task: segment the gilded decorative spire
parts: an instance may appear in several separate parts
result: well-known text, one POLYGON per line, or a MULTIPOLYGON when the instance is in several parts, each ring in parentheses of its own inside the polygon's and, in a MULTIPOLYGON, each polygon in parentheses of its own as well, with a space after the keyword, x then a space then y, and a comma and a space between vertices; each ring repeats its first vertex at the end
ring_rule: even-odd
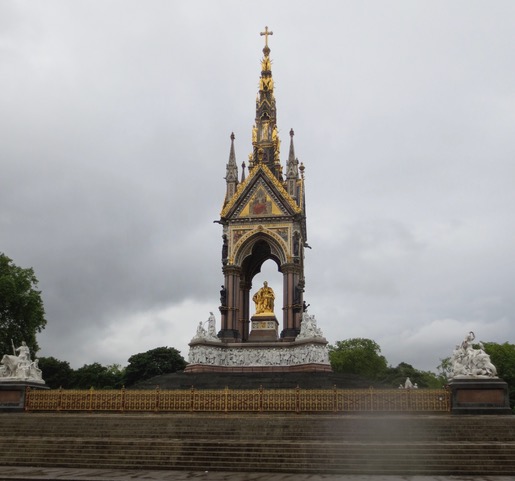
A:
MULTIPOLYGON (((268 37, 269 35, 273 35, 273 32, 272 31, 268 31, 268 26, 265 26, 265 31, 260 33, 261 36, 265 36, 265 47, 263 48, 263 52, 266 60, 268 58, 270 52, 270 48, 268 46, 268 37)), ((270 69, 271 68, 267 69, 270 70, 270 69)))
POLYGON ((268 37, 274 34, 265 27, 265 31, 260 33, 261 36, 265 36, 265 46, 263 49, 263 57, 261 60, 261 73, 259 81, 259 89, 256 101, 256 116, 255 123, 252 129, 252 141, 253 147, 252 162, 249 162, 249 170, 260 163, 264 163, 273 172, 277 179, 282 180, 282 169, 280 163, 280 140, 278 135, 278 131, 276 117, 276 108, 274 92, 274 82, 272 76, 270 55, 270 49, 268 45, 268 37))

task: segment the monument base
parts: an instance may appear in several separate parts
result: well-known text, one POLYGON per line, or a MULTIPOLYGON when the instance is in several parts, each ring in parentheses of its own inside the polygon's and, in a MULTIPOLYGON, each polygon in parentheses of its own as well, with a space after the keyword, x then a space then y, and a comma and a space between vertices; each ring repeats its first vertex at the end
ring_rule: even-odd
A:
POLYGON ((283 373, 328 372, 332 372, 330 365, 318 364, 313 363, 309 364, 305 364, 288 366, 224 366, 202 365, 189 365, 185 368, 185 372, 190 374, 195 373, 250 373, 283 373))
POLYGON ((258 315, 252 316, 251 321, 251 331, 249 335, 249 342, 278 341, 278 326, 279 324, 274 314, 270 315, 258 315))
POLYGON ((4 381, 0 382, 0 412, 14 412, 25 411, 26 393, 28 386, 32 389, 50 389, 40 382, 21 381, 4 381))
POLYGON ((509 395, 507 383, 498 378, 467 378, 455 378, 449 384, 452 393, 451 402, 451 412, 454 414, 492 414, 497 415, 512 414, 509 403, 509 395))
POLYGON ((241 341, 241 337, 239 331, 231 329, 223 329, 225 330, 221 330, 218 334, 218 338, 224 342, 239 342, 241 341))
POLYGON ((198 340, 190 342, 189 363, 185 369, 186 373, 209 372, 332 372, 328 356, 327 339, 319 337, 317 338, 308 338, 292 342, 276 341, 228 343, 198 340))

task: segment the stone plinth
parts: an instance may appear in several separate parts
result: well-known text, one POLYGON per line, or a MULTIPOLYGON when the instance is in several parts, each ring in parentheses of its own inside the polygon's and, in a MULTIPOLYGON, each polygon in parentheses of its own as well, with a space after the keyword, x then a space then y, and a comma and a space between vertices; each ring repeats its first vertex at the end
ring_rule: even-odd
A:
POLYGON ((249 335, 249 342, 278 341, 278 328, 279 324, 274 314, 268 315, 256 315, 251 317, 251 331, 249 335))
POLYGON ((33 382, 13 381, 4 381, 0 383, 0 412, 15 412, 25 410, 26 392, 27 388, 36 389, 49 389, 40 383, 33 382))
POLYGON ((451 404, 451 413, 456 414, 512 414, 509 403, 509 395, 507 383, 498 378, 455 378, 449 384, 452 393, 451 404))
POLYGON ((331 368, 328 355, 327 340, 323 338, 311 338, 293 342, 276 341, 272 342, 219 343, 206 341, 194 341, 190 342, 189 363, 184 372, 331 372, 331 368))
POLYGON ((215 331, 214 324, 208 333, 204 328, 201 321, 197 328, 197 333, 189 344, 188 366, 184 370, 189 373, 215 372, 236 373, 263 373, 328 372, 332 371, 329 359, 327 341, 318 327, 315 317, 306 313, 303 314, 300 331, 294 341, 278 340, 278 323, 274 313, 270 311, 254 315, 251 319, 252 329, 248 341, 229 342, 218 333, 218 338, 211 333, 215 331))

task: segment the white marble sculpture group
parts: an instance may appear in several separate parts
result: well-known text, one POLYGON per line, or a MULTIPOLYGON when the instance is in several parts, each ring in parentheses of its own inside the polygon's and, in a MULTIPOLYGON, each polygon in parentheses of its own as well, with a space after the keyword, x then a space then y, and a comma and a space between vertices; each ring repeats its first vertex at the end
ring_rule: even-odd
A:
POLYGON ((401 383, 399 386, 399 389, 418 389, 418 387, 417 383, 413 383, 410 378, 411 377, 407 377, 404 384, 401 383))
POLYGON ((217 342, 221 343, 220 339, 216 336, 216 321, 213 312, 210 312, 210 315, 207 321, 205 322, 200 321, 197 327, 197 331, 195 335, 190 342, 200 341, 204 341, 217 342), (208 326, 207 330, 204 328, 204 324, 207 322, 208 326))
POLYGON ((451 379, 482 378, 493 378, 497 377, 497 371, 495 367, 492 363, 489 356, 485 351, 481 341, 476 344, 480 347, 476 348, 472 345, 476 335, 471 331, 460 345, 457 345, 451 357, 452 372, 450 376, 451 379))
POLYGON ((329 364, 328 349, 322 331, 317 326, 315 317, 304 313, 301 324, 301 330, 293 346, 286 349, 282 346, 272 347, 225 347, 216 336, 215 319, 214 315, 210 312, 207 331, 204 327, 204 323, 199 323, 196 334, 191 341, 188 360, 190 364, 205 364, 215 366, 225 366, 229 367, 248 366, 289 366, 310 363, 329 364), (313 343, 303 342, 310 340, 325 342, 313 343), (208 341, 209 345, 201 343, 208 341))
POLYGON ((325 339, 321 329, 317 326, 317 322, 314 315, 309 315, 305 311, 302 316, 302 319, 300 328, 300 332, 295 340, 310 339, 325 339))
POLYGON ((20 347, 14 349, 15 354, 11 355, 5 354, 0 362, 0 382, 13 381, 27 381, 39 383, 44 383, 42 376, 42 372, 38 366, 38 359, 31 360, 29 348, 24 341, 23 341, 20 347))

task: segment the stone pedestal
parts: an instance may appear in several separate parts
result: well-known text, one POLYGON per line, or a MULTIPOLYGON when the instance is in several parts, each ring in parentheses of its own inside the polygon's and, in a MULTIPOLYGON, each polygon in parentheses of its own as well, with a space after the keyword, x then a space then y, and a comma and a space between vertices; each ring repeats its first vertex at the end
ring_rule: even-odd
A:
POLYGON ((279 324, 274 314, 269 315, 256 315, 251 317, 251 331, 249 335, 249 342, 278 341, 278 328, 279 324))
POLYGON ((0 382, 0 412, 16 412, 25 410, 26 392, 27 387, 34 389, 49 389, 48 387, 41 383, 26 381, 28 382, 20 381, 14 381, 0 382))
POLYGON ((294 342, 275 341, 235 343, 227 343, 203 341, 194 341, 190 342, 189 363, 184 370, 189 373, 200 372, 318 372, 331 372, 331 368, 328 355, 327 339, 323 338, 313 338, 294 342))
POLYGON ((507 383, 498 378, 455 378, 449 384, 452 393, 451 404, 451 412, 454 414, 512 414, 509 403, 509 395, 507 383))
POLYGON ((317 324, 315 317, 304 313, 302 319, 300 331, 294 340, 278 339, 278 322, 272 311, 254 315, 251 319, 252 329, 248 341, 230 342, 219 334, 213 335, 215 331, 213 324, 206 332, 201 321, 198 326, 196 334, 189 344, 188 364, 184 371, 189 373, 216 372, 248 373, 301 372, 332 372, 329 358, 328 343, 317 324))

